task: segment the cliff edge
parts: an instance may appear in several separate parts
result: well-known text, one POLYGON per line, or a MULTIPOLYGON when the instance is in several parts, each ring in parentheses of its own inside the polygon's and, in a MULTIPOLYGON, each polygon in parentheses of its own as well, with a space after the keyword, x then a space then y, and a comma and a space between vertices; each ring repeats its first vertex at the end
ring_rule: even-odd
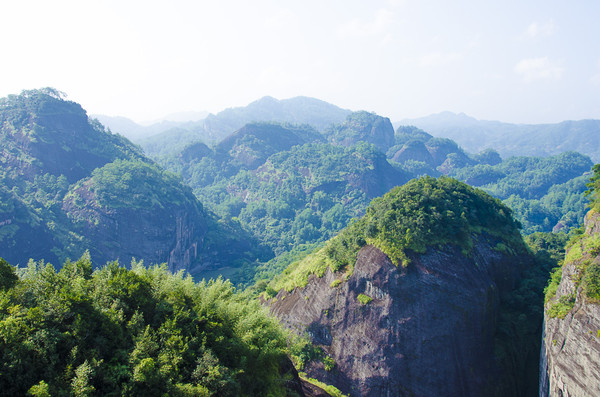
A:
POLYGON ((571 240, 562 269, 555 273, 548 288, 545 310, 545 323, 541 356, 540 383, 540 396, 600 396, 600 310, 598 284, 600 273, 600 213, 593 210, 586 215, 584 233, 577 238, 571 240))

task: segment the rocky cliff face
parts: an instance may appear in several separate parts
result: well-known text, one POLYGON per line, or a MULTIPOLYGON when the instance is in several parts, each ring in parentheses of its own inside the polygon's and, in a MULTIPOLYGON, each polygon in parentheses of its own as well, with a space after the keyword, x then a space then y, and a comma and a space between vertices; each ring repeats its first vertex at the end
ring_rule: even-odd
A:
POLYGON ((268 302, 271 312, 288 327, 299 333, 307 332, 314 343, 320 345, 335 362, 334 368, 328 371, 321 362, 310 362, 305 369, 308 375, 332 384, 349 395, 464 396, 493 395, 499 372, 494 357, 494 340, 500 292, 512 289, 525 259, 493 250, 496 243, 483 236, 477 236, 472 255, 466 256, 457 248, 428 249, 426 254, 412 256, 408 268, 397 267, 377 248, 367 245, 360 250, 352 275, 345 281, 344 274, 327 271, 323 277, 311 276, 305 288, 297 288, 290 292, 282 290, 268 302))
MULTIPOLYGON (((576 242, 568 252, 563 266, 561 280, 556 292, 556 296, 546 305, 545 324, 541 357, 540 396, 600 396, 600 304, 586 296, 581 285, 582 272, 585 267, 600 262, 597 250, 593 245, 593 240, 588 240, 587 244, 583 243, 581 256, 573 251, 581 248, 576 242), (551 316, 551 308, 562 300, 567 305, 573 306, 561 319, 562 314, 551 316)), ((597 238, 600 234, 600 214, 591 211, 586 217, 584 240, 597 238)))
MULTIPOLYGON (((94 186, 95 178, 84 181, 72 188, 63 201, 63 210, 72 221, 78 233, 91 242, 90 251, 94 260, 99 263, 119 259, 127 266, 132 258, 143 259, 149 264, 168 262, 169 270, 176 271, 183 269, 189 270, 202 251, 207 230, 207 222, 201 207, 197 203, 191 192, 182 193, 182 197, 178 201, 164 198, 160 203, 139 206, 114 204, 108 205, 98 198, 94 186)), ((136 191, 132 188, 127 194, 135 197, 136 191)), ((170 187, 175 190, 177 186, 170 187)))

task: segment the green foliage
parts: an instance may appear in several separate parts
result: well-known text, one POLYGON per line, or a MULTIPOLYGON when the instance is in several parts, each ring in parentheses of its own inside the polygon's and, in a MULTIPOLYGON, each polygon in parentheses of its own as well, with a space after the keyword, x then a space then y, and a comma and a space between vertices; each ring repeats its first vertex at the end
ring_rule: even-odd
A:
POLYGON ((168 273, 164 267, 144 268, 141 263, 133 263, 131 271, 113 263, 92 272, 90 258, 87 254, 76 262, 66 262, 58 273, 51 265, 33 261, 21 271, 20 281, 0 294, 0 389, 7 395, 132 395, 285 395, 279 367, 287 352, 287 335, 256 301, 251 301, 234 290, 230 283, 219 280, 195 284, 191 278, 168 273))
POLYGON ((600 213, 600 194, 599 196, 600 188, 600 164, 595 164, 592 169, 593 174, 586 185, 588 189, 585 191, 585 195, 590 197, 590 207, 596 211, 600 213))
POLYGON ((568 229, 576 226, 582 222, 587 201, 584 195, 585 185, 588 178, 584 173, 588 172, 592 164, 588 157, 574 152, 567 152, 562 154, 549 157, 513 157, 494 165, 477 165, 453 170, 450 175, 480 188, 501 199, 514 211, 515 217, 521 221, 524 233, 528 234, 538 231, 552 231, 555 226, 568 229))
POLYGON ((0 290, 4 290, 12 288, 16 283, 18 281, 18 277, 12 267, 7 261, 0 257, 0 290))
POLYGON ((583 291, 588 299, 595 302, 600 302, 600 264, 594 262, 588 266, 582 279, 582 283, 583 291))
POLYGON ((299 370, 303 370, 306 364, 312 361, 320 360, 322 361, 325 354, 321 348, 316 346, 311 343, 310 339, 307 335, 299 336, 294 335, 291 339, 290 350, 290 354, 295 366, 299 370))
POLYGON ((266 283, 271 280, 277 275, 283 272, 287 266, 304 258, 313 251, 318 251, 325 243, 314 243, 312 244, 302 244, 295 247, 291 250, 283 253, 265 263, 263 263, 253 269, 254 275, 253 281, 257 282, 264 282, 266 283))
POLYGON ((551 261, 558 263, 561 263, 565 254, 565 248, 570 236, 563 232, 554 233, 536 232, 525 237, 525 240, 528 246, 538 259, 546 262, 551 261))
POLYGON ((424 177, 393 189, 385 195, 375 199, 367 209, 366 215, 339 234, 335 242, 330 245, 327 253, 329 258, 342 267, 353 264, 358 249, 366 243, 373 244, 382 250, 396 265, 408 263, 407 250, 424 253, 428 246, 458 245, 466 254, 472 250, 472 234, 486 233, 500 239, 510 250, 519 251, 523 249, 523 244, 518 230, 519 224, 512 219, 510 210, 498 200, 451 178, 441 177, 437 179, 430 177, 424 177))
POLYGON ((48 384, 44 381, 43 380, 38 383, 38 384, 33 386, 28 390, 27 395, 38 397, 51 397, 51 393, 50 395, 49 390, 48 384))
POLYGON ((551 302, 547 309, 546 313, 547 313, 549 317, 554 318, 558 318, 563 319, 570 311, 573 307, 575 303, 575 295, 571 294, 572 295, 564 295, 560 297, 558 301, 554 302, 551 302))
POLYGON ((547 303, 556 296, 556 293, 562 277, 562 267, 561 266, 554 268, 550 274, 550 279, 547 286, 544 290, 545 297, 544 301, 545 305, 547 303))
POLYGON ((542 273, 542 277, 550 273, 550 279, 547 286, 544 289, 544 303, 546 303, 555 296, 561 278, 562 270, 562 266, 565 254, 565 249, 568 239, 568 235, 564 233, 549 233, 537 232, 524 237, 529 248, 536 257, 536 263, 544 265, 544 269, 542 273))
POLYGON ((335 280, 330 283, 330 287, 333 288, 335 288, 340 285, 342 281, 339 279, 337 279, 335 280))
POLYGON ((179 179, 172 174, 162 170, 154 164, 140 161, 122 160, 117 160, 93 171, 91 180, 92 188, 100 205, 116 208, 141 208, 148 209, 154 207, 163 208, 166 203, 180 205, 184 203, 195 201, 190 191, 180 183, 179 179))
POLYGON ((327 371, 332 371, 335 367, 335 361, 332 357, 328 356, 325 356, 323 359, 324 369, 327 371))
POLYGON ((358 294, 357 299, 362 305, 367 305, 374 299, 369 296, 361 293, 362 294, 358 294))

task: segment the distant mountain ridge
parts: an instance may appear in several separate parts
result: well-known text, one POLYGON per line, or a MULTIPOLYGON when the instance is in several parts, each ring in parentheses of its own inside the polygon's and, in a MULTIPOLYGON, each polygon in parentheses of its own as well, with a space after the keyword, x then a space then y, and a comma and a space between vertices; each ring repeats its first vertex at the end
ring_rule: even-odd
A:
POLYGON ((351 112, 321 100, 302 96, 294 97, 289 99, 279 100, 269 96, 264 97, 246 106, 226 109, 216 115, 208 115, 204 121, 205 130, 214 138, 221 139, 250 122, 261 121, 273 121, 303 124, 308 124, 321 131, 334 124, 342 122, 351 112))
POLYGON ((243 107, 235 107, 226 109, 216 114, 209 114, 202 120, 181 122, 166 120, 147 126, 143 126, 126 118, 95 115, 98 120, 113 131, 125 136, 142 146, 148 156, 156 156, 165 154, 169 151, 182 149, 186 145, 200 140, 206 143, 217 143, 250 122, 269 122, 273 121, 297 124, 308 124, 320 131, 342 122, 352 112, 314 98, 300 96, 287 99, 279 100, 269 96, 265 96, 243 107))
POLYGON ((165 118, 146 125, 138 123, 128 118, 119 116, 95 115, 89 116, 96 119, 111 130, 113 133, 117 133, 135 142, 142 140, 169 130, 183 128, 187 131, 197 124, 202 120, 184 120, 180 117, 176 120, 165 118))
POLYGON ((503 158, 514 156, 547 156, 554 155, 567 151, 576 151, 588 155, 596 162, 600 161, 600 120, 591 119, 574 121, 570 120, 552 124, 516 124, 493 121, 479 120, 462 113, 443 112, 424 117, 401 120, 394 125, 413 125, 422 129, 435 136, 453 139, 466 150, 470 152, 479 152, 487 148, 493 148, 500 153, 503 158))
MULTIPOLYGON (((207 114, 205 118, 199 119, 203 112, 182 112, 166 116, 159 122, 144 126, 124 117, 114 117, 102 115, 94 115, 102 124, 142 146, 148 156, 166 155, 170 152, 180 150, 186 145, 199 140, 209 144, 216 143, 251 122, 284 122, 298 124, 308 124, 323 133, 334 125, 342 123, 353 112, 318 99, 301 96, 280 100, 269 96, 265 96, 245 106, 228 108, 216 114, 207 114)), ((488 148, 494 148, 504 158, 512 156, 551 156, 567 151, 576 151, 590 156, 594 162, 600 161, 600 120, 591 119, 574 121, 568 120, 551 124, 516 124, 497 121, 479 120, 462 113, 453 113, 447 111, 419 118, 406 119, 393 123, 395 128, 401 125, 412 125, 420 128, 436 137, 449 138, 455 141, 468 152, 477 153, 488 148)))

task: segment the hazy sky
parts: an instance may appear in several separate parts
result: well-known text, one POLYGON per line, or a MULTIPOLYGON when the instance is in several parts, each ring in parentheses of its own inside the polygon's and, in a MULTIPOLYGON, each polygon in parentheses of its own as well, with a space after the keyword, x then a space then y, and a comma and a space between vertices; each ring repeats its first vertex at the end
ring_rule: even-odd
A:
POLYGON ((90 113, 127 116, 137 121, 151 120, 176 111, 201 110, 217 112, 227 107, 243 106, 267 94, 282 99, 301 95, 315 97, 348 109, 373 111, 396 120, 448 110, 466 113, 477 118, 532 123, 600 117, 600 0, 567 1, 393 0, 211 1, 13 0, 0 4, 0 96, 49 85, 67 93, 69 99, 79 102, 90 113))

